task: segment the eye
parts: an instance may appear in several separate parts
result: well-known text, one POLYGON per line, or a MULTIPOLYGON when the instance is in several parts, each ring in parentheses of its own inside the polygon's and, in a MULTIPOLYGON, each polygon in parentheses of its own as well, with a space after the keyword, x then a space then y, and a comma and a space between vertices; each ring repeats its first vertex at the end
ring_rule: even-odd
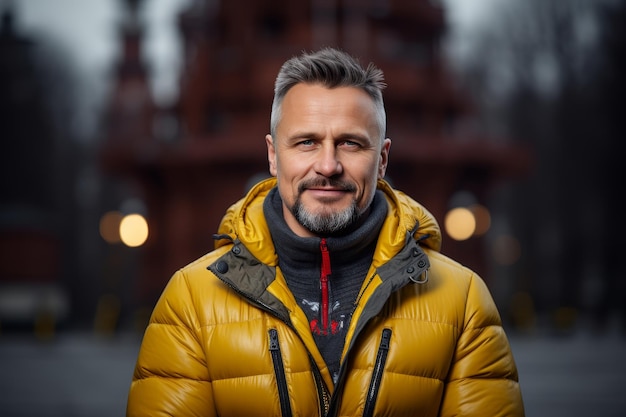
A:
POLYGON ((360 148, 361 146, 362 145, 358 142, 350 140, 343 140, 339 145, 343 147, 352 148, 360 148))

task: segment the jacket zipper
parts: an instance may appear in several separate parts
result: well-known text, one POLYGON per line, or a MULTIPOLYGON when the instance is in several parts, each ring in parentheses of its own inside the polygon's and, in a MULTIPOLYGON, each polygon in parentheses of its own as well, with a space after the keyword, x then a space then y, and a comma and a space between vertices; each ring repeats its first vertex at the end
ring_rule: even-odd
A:
POLYGON ((366 417, 373 416, 374 409, 379 391, 385 364, 387 359, 392 331, 391 329, 385 328, 382 332, 381 340, 378 351, 367 395, 363 416, 366 417))
POLYGON ((280 347, 278 339, 278 333, 276 329, 269 329, 269 348, 273 363, 277 384, 281 413, 283 417, 291 416, 292 414, 289 398, 288 389, 280 347))
POLYGON ((321 334, 325 335, 329 333, 329 280, 331 273, 330 257, 327 245, 326 239, 322 238, 320 242, 320 249, 322 257, 320 276, 321 302, 321 334))
POLYGON ((317 388, 319 402, 320 412, 320 416, 327 416, 330 406, 330 394, 327 389, 323 381, 320 372, 316 370, 318 369, 316 364, 315 364, 313 359, 311 357, 311 364, 313 371, 314 380, 317 388))

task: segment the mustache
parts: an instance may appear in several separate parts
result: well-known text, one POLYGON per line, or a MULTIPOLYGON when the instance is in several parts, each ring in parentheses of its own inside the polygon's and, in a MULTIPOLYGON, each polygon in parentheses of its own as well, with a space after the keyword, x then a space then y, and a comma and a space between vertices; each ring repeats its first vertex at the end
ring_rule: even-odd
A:
POLYGON ((301 193, 305 190, 309 188, 324 187, 331 187, 343 190, 349 192, 356 192, 356 187, 352 183, 333 178, 312 178, 314 179, 305 180, 299 184, 298 188, 298 192, 301 193))

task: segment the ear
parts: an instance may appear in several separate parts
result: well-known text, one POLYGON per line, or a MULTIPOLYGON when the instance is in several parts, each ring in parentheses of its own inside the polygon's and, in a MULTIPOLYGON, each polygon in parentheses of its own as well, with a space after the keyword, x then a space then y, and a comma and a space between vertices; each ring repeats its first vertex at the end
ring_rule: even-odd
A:
POLYGON ((391 139, 387 138, 382 142, 381 151, 378 170, 378 178, 382 180, 385 176, 389 158, 389 154, 391 143, 391 139))
POLYGON ((276 151, 273 139, 271 135, 267 134, 265 137, 267 147, 269 167, 269 171, 271 175, 275 177, 277 174, 277 170, 276 151))

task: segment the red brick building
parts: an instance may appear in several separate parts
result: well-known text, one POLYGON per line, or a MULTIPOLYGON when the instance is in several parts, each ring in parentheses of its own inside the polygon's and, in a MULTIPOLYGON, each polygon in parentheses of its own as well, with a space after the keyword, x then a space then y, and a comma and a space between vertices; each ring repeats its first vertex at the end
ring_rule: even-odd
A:
MULTIPOLYGON (((148 72, 141 55, 142 30, 138 16, 139 0, 128 0, 128 18, 122 32, 122 55, 117 68, 106 120, 106 139, 101 150, 101 158, 105 171, 134 183, 137 196, 145 200, 151 235, 142 250, 143 259, 138 280, 138 303, 150 306, 174 270, 213 248, 212 236, 226 208, 242 196, 252 178, 268 173, 264 136, 268 131, 274 79, 282 63, 292 55, 324 46, 339 47, 356 56, 365 64, 372 61, 384 71, 388 86, 385 95, 388 119, 388 135, 392 140, 388 177, 394 185, 420 201, 442 222, 453 192, 467 189, 482 200, 494 182, 522 173, 527 163, 527 154, 509 145, 464 133, 461 127, 472 109, 466 96, 458 90, 442 59, 440 44, 446 29, 445 10, 430 0, 391 0, 386 2, 322 0, 303 2, 283 0, 233 0, 218 2, 197 0, 180 14, 178 22, 183 44, 183 64, 178 101, 172 108, 157 108, 152 99, 148 81, 148 72)), ((444 235, 444 251, 476 270, 488 279, 481 238, 456 242, 444 235)))

